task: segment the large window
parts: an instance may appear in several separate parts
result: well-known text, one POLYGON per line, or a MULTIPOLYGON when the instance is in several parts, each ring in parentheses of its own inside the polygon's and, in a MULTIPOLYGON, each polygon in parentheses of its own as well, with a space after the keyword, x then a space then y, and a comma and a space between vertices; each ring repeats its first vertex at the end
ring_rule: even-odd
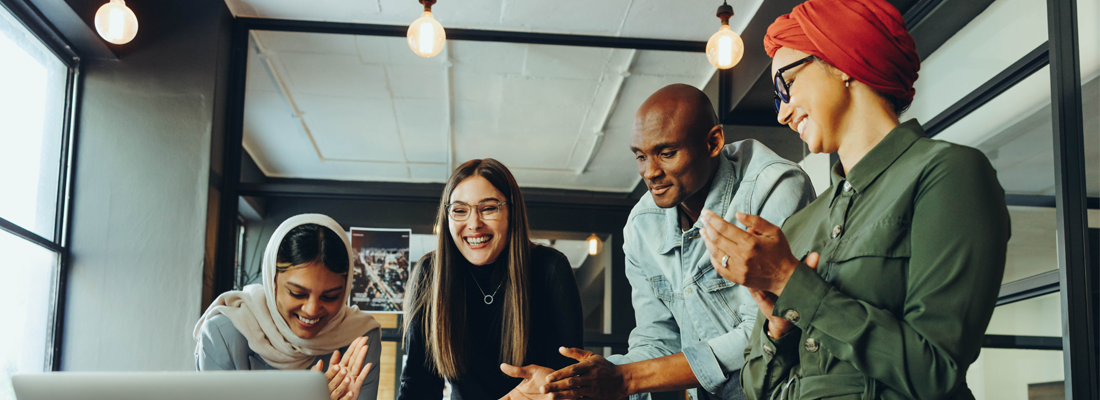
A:
POLYGON ((0 331, 0 399, 14 399, 10 376, 18 373, 41 372, 55 369, 57 324, 60 284, 67 252, 64 242, 68 167, 69 117, 75 67, 74 57, 61 58, 53 49, 61 47, 46 44, 33 32, 45 25, 21 17, 28 14, 25 5, 14 3, 17 7, 0 6, 0 254, 4 255, 0 269, 0 280, 5 286, 0 292, 0 303, 8 305, 4 328, 0 331))

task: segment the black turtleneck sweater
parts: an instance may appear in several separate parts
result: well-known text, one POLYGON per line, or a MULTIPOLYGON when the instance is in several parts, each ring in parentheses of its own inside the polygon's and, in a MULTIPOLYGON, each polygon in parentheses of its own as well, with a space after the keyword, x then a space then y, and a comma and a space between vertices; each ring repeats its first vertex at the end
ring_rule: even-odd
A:
MULTIPOLYGON (((532 314, 529 339, 524 365, 535 364, 557 370, 576 362, 557 353, 559 346, 583 348, 583 326, 579 294, 572 269, 565 256, 555 249, 544 246, 535 246, 530 253, 529 276, 530 309, 532 314)), ((471 273, 465 281, 467 324, 471 350, 470 364, 466 375, 452 381, 452 400, 499 399, 520 383, 522 379, 512 378, 500 372, 501 323, 503 315, 504 286, 497 291, 492 304, 485 304, 482 292, 491 295, 501 282, 505 273, 505 257, 501 256, 492 265, 474 266, 460 257, 458 268, 466 269, 471 273)), ((406 333, 407 361, 401 376, 401 384, 398 400, 441 399, 445 381, 429 367, 423 327, 419 326, 421 319, 416 316, 405 316, 415 318, 406 333)), ((418 273, 413 277, 426 275, 418 273)))

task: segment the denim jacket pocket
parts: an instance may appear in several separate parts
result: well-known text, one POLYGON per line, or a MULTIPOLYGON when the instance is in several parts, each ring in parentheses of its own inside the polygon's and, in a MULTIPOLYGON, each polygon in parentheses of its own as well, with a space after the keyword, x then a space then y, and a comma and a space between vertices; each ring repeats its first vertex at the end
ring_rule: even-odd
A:
POLYGON ((711 267, 704 271, 696 281, 696 285, 712 300, 710 303, 714 306, 721 307, 730 318, 729 324, 728 328, 739 326, 743 318, 736 306, 741 304, 742 299, 738 299, 735 291, 738 285, 720 276, 714 268, 711 267))
POLYGON ((655 296, 659 299, 667 303, 673 302, 677 299, 678 293, 672 289, 671 285, 667 279, 663 276, 654 276, 647 279, 650 283, 655 296))

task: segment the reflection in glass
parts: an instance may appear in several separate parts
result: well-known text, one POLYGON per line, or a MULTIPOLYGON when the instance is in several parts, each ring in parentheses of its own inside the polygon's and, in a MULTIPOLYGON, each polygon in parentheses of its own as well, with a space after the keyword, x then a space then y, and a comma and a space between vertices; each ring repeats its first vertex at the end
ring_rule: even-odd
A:
POLYGON ((14 399, 10 377, 17 373, 42 372, 46 365, 47 333, 52 277, 58 258, 56 254, 37 245, 0 230, 0 254, 4 255, 3 266, 0 270, 0 281, 6 286, 0 292, 0 304, 5 304, 4 329, 0 329, 0 376, 0 399, 14 399))
POLYGON ((1060 298, 1058 293, 1051 293, 1042 296, 1014 303, 1003 305, 996 308, 986 333, 992 335, 1035 336, 1062 337, 1060 298))
POLYGON ((1063 351, 1000 349, 983 348, 976 362, 972 364, 967 374, 967 384, 977 400, 1030 400, 1029 391, 1033 392, 1042 391, 1052 386, 1057 390, 1059 383, 1064 381, 1063 351))
POLYGON ((1039 46, 1047 40, 1046 2, 1027 0, 998 0, 993 2, 981 13, 934 52, 921 62, 920 78, 915 82, 916 97, 908 112, 903 115, 903 119, 916 118, 922 122, 927 122, 1039 46))
POLYGON ((68 70, 50 50, 40 42, 4 9, 0 7, 0 111, 3 127, 0 131, 0 182, 4 195, 0 197, 0 217, 48 239, 53 239, 56 208, 65 93, 68 70))

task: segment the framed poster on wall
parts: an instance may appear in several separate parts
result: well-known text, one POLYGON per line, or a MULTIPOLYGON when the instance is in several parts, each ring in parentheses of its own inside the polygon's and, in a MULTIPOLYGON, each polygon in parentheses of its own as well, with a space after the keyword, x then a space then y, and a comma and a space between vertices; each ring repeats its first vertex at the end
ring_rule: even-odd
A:
POLYGON ((349 301, 350 305, 357 305, 359 309, 373 313, 401 313, 410 267, 409 263, 410 229, 350 228, 353 257, 353 287, 349 301))

